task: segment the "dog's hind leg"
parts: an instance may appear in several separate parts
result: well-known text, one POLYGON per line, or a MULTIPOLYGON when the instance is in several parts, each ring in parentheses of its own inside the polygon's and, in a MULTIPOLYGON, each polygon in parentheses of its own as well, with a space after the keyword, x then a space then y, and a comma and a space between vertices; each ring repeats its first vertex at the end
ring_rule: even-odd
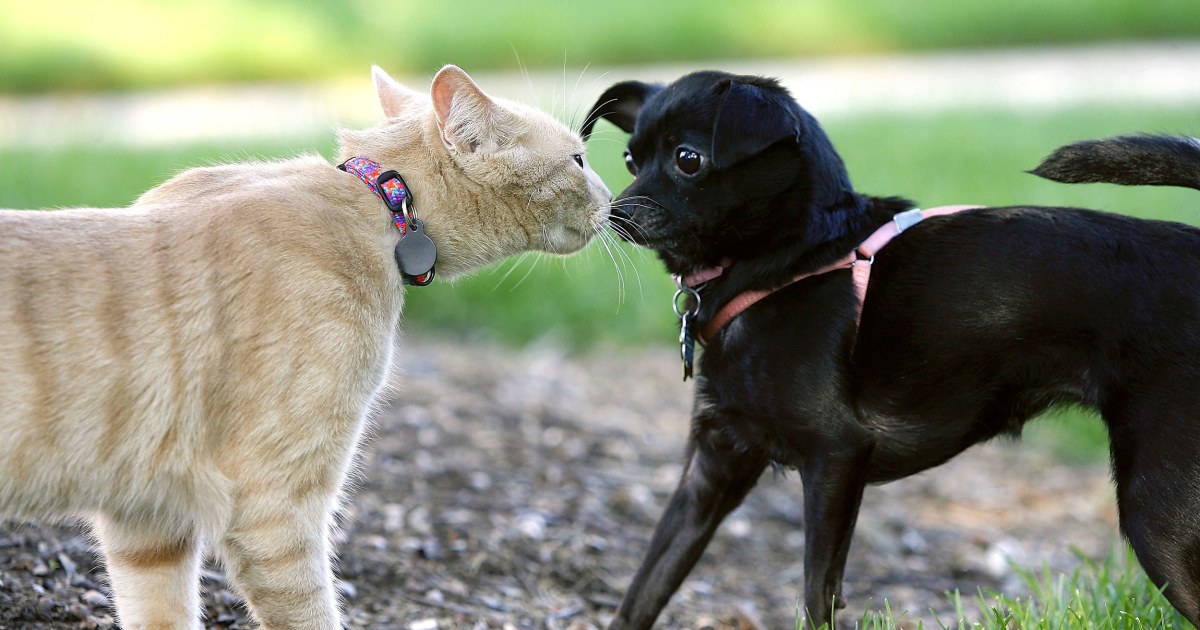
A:
POLYGON ((682 478, 654 532, 649 549, 621 604, 616 616, 609 626, 610 630, 646 629, 650 627, 701 555, 719 524, 727 514, 740 504, 756 483, 768 462, 761 453, 740 449, 718 431, 701 431, 689 444, 689 454, 682 478))
POLYGON ((1196 524, 1200 510, 1200 434, 1184 422, 1200 404, 1200 395, 1182 393, 1189 384, 1168 394, 1139 392, 1136 404, 1126 404, 1116 413, 1106 409, 1105 418, 1109 425, 1121 527, 1147 574, 1156 585, 1163 587, 1167 600, 1194 625, 1200 626, 1200 527, 1196 524))

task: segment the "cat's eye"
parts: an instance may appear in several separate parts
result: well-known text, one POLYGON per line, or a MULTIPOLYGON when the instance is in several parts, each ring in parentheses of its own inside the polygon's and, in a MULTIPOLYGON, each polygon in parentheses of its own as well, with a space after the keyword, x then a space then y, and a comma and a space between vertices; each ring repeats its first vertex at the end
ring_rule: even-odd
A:
POLYGON ((676 149, 675 157, 676 165, 680 171, 686 175, 694 175, 702 169, 704 162, 704 156, 689 147, 681 146, 676 149))
POLYGON ((624 158, 626 167, 629 172, 636 177, 637 173, 637 166, 632 155, 630 151, 626 150, 624 154, 624 158))
POLYGON ((571 157, 580 168, 584 168, 584 159, 582 154, 575 154, 571 157))

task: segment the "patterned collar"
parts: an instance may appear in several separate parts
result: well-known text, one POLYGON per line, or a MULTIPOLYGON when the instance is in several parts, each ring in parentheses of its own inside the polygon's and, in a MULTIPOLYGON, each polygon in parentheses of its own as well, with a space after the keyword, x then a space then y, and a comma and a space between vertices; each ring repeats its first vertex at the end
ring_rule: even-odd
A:
POLYGON ((353 157, 338 166, 339 169, 354 175, 366 184, 385 204, 391 213, 393 222, 402 235, 396 246, 394 255, 405 285, 427 286, 433 279, 436 260, 436 248, 433 242, 424 232, 424 226, 414 213, 412 196, 402 177, 394 170, 383 171, 379 163, 364 157, 353 157))

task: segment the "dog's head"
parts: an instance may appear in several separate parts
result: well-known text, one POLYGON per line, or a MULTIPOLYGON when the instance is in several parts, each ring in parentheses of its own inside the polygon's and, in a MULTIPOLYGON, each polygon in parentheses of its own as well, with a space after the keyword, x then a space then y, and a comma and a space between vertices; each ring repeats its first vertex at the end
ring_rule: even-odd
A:
POLYGON ((773 79, 711 71, 692 73, 668 85, 628 81, 611 86, 599 99, 582 131, 586 138, 598 118, 605 118, 631 135, 625 157, 635 181, 613 202, 612 225, 627 240, 655 249, 672 272, 685 273, 729 259, 744 259, 786 243, 805 243, 821 230, 822 214, 846 203, 852 191, 845 167, 817 122, 773 79))

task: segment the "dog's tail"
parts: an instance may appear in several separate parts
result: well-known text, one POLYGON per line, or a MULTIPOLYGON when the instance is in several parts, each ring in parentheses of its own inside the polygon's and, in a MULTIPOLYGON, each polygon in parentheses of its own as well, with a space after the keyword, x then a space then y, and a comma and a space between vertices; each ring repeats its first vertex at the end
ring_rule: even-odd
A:
POLYGON ((1125 185, 1154 185, 1187 187, 1200 190, 1200 139, 1183 136, 1161 135, 1133 135, 1073 143, 1059 148, 1030 173, 1059 182, 1070 183, 1103 182, 1125 185))

